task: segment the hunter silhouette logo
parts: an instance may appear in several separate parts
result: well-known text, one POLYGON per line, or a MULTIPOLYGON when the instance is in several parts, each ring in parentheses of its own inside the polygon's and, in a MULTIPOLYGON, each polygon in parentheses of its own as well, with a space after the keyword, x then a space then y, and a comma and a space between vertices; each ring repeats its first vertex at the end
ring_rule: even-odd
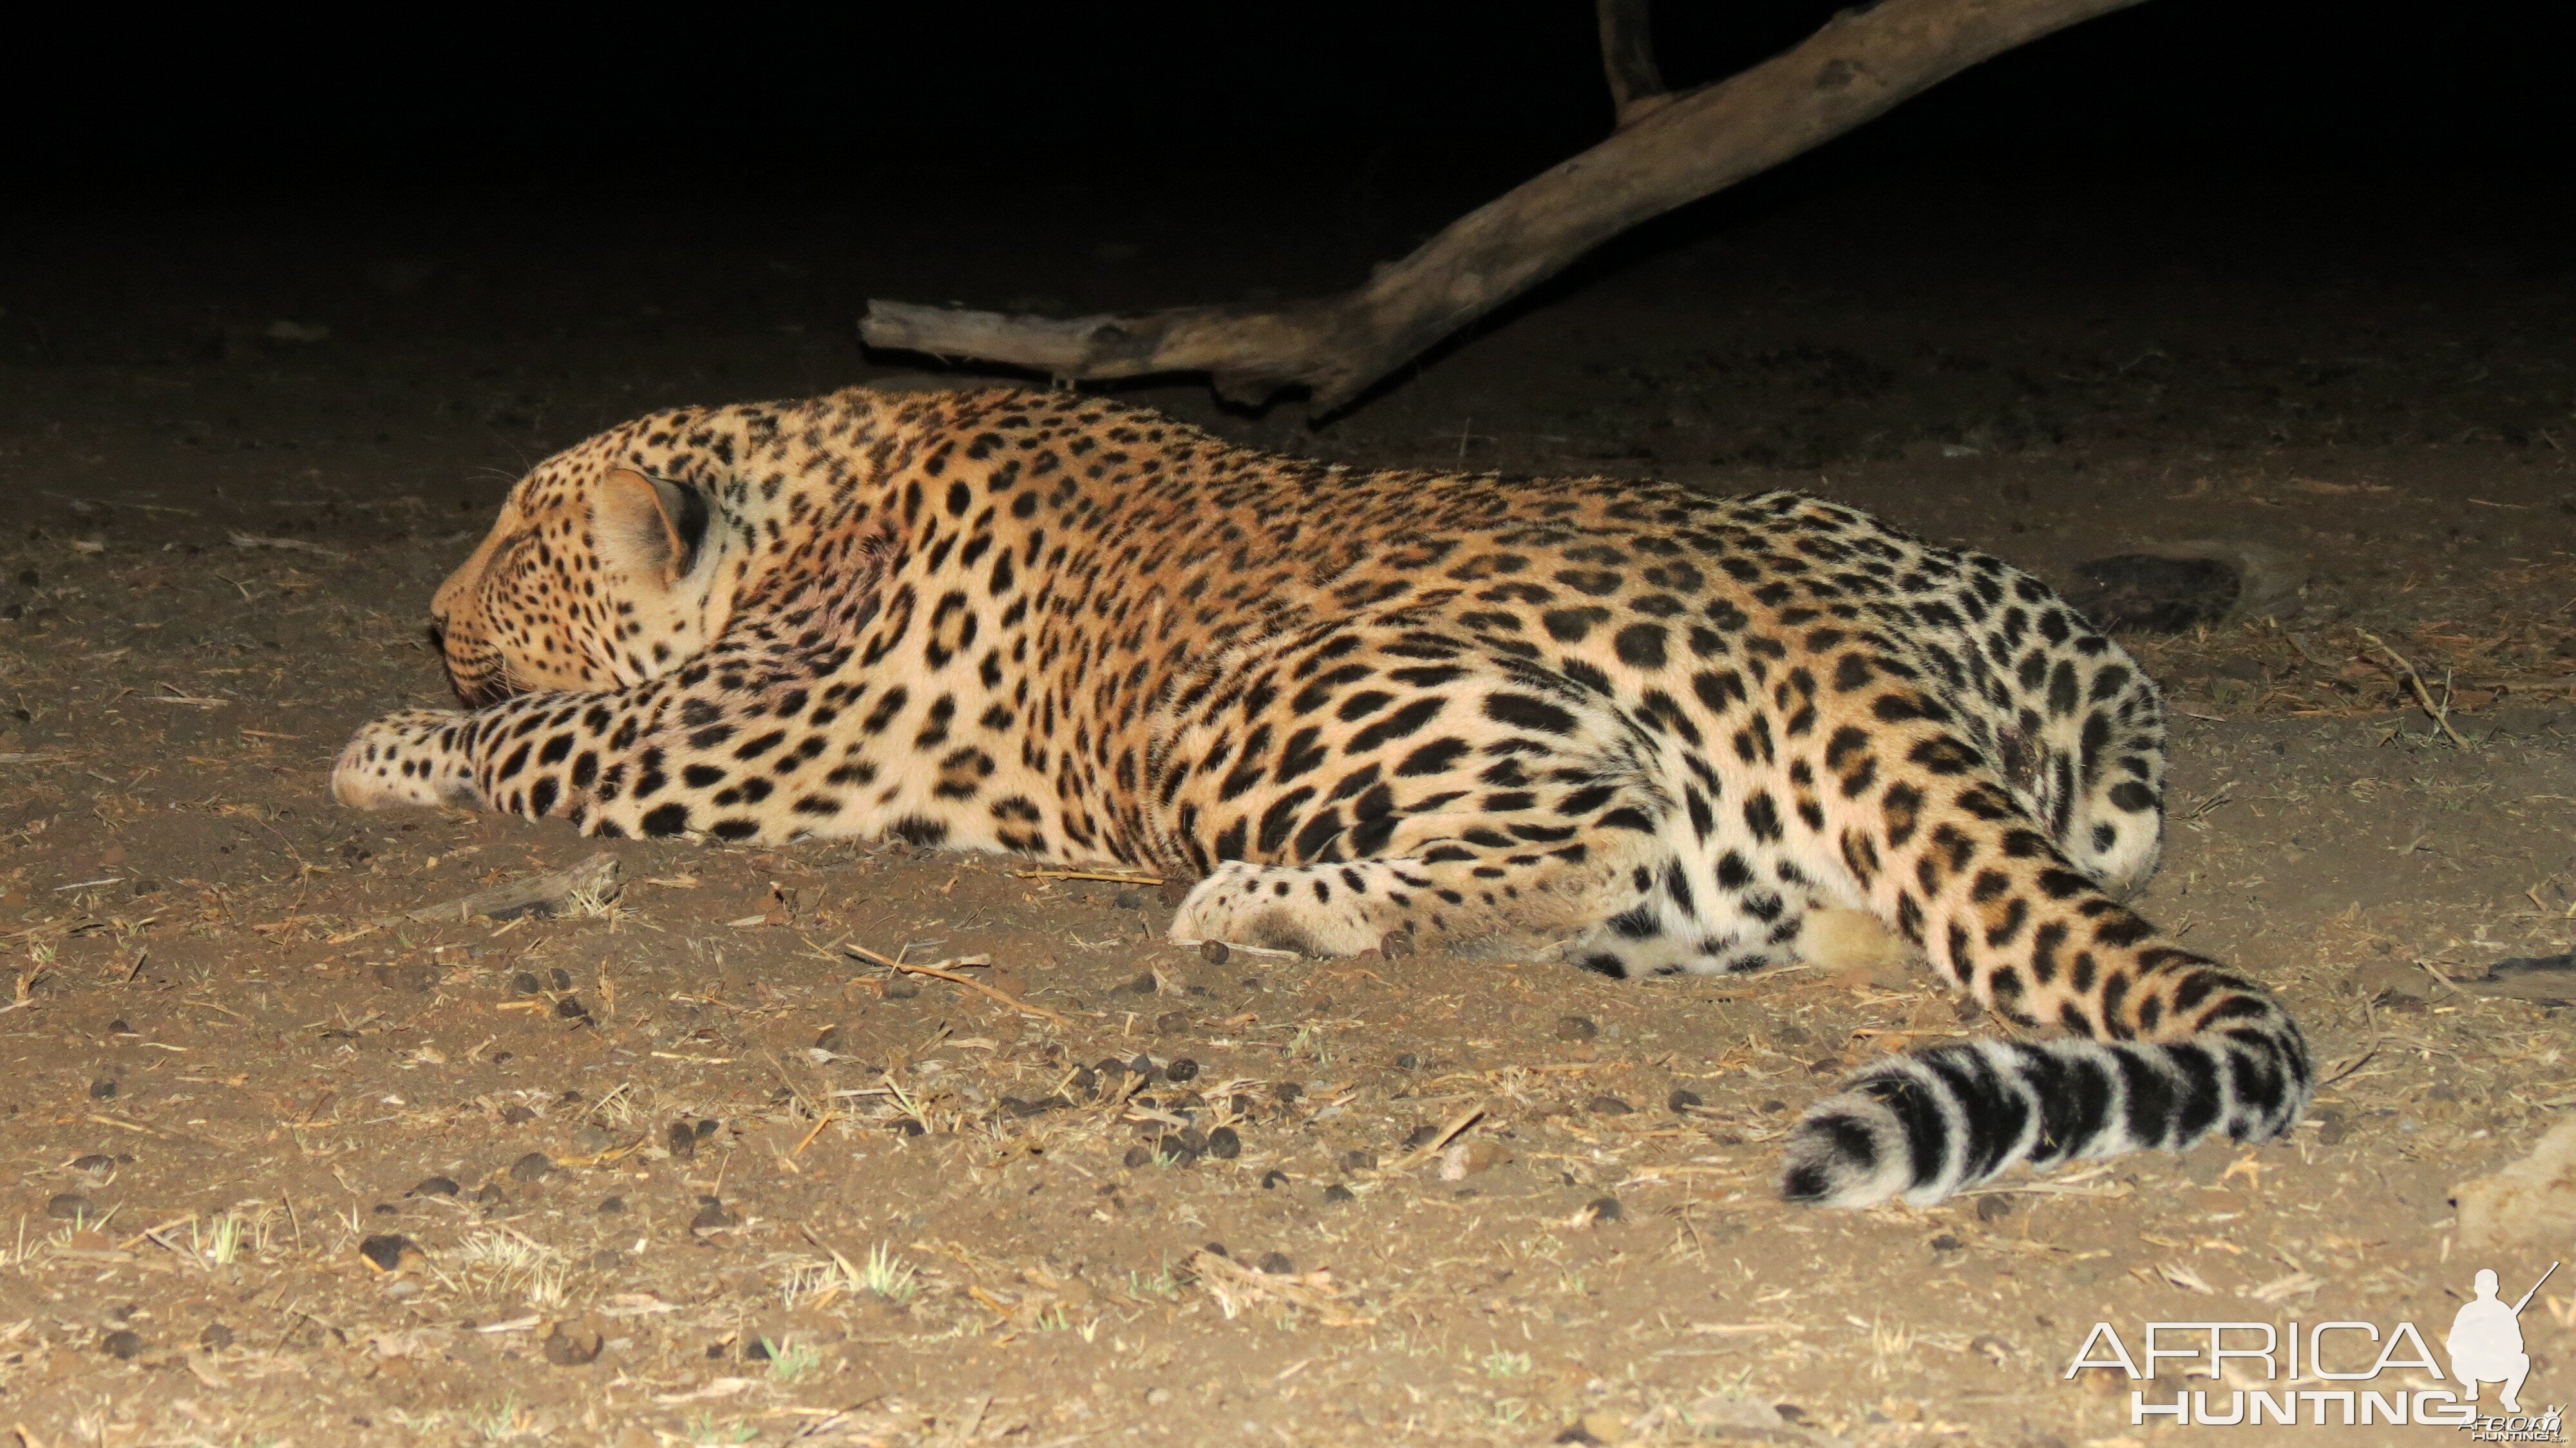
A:
POLYGON ((2509 1308, 2497 1297, 2498 1275, 2491 1269, 2481 1269, 2474 1279, 2475 1298, 2461 1307, 2445 1340, 2455 1375, 2466 1390, 2468 1401, 2477 1402, 2483 1382, 2501 1383, 2501 1404, 2507 1413, 2520 1413, 2518 1394, 2530 1372, 2530 1358, 2524 1350, 2519 1321, 2520 1313, 2559 1266, 2554 1261, 2538 1282, 2509 1308))
POLYGON ((2521 1315, 2561 1265, 2553 1262, 2528 1291, 2509 1304, 2499 1296, 2499 1273, 2485 1268, 2474 1274, 2474 1296, 2459 1308, 2444 1341, 2449 1373, 2414 1322, 2379 1323, 2344 1319, 2280 1324, 2251 1321, 2150 1322, 2144 1325, 2143 1352, 2135 1353, 2111 1323, 2097 1322, 2063 1375, 2069 1379, 2086 1370, 2116 1370, 2137 1384, 2178 1376, 2187 1386, 2163 1401, 2138 1388, 2129 1393, 2132 1426, 2155 1420, 2207 1426, 2291 1426, 2420 1425, 2465 1428, 2476 1442, 2564 1442, 2563 1408, 2553 1405, 2527 1414, 2519 1398, 2533 1365, 2521 1332, 2521 1315), (2478 1405, 2483 1385, 2497 1384, 2503 1417, 2484 1413, 2478 1405))

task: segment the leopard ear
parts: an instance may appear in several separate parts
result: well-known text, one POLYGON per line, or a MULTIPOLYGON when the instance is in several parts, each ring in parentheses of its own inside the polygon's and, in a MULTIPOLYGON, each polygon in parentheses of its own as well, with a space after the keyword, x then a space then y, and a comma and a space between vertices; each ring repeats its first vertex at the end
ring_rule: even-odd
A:
POLYGON ((709 512, 705 499, 693 489, 620 467, 604 477, 594 507, 594 539, 604 561, 633 575, 658 577, 667 584, 687 575, 695 565, 708 528, 709 512))

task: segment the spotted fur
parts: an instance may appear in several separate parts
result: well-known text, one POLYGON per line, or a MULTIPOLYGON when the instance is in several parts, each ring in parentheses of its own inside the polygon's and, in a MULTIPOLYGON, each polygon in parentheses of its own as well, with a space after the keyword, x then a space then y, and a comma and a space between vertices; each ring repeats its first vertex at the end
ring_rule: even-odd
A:
POLYGON ((2311 1067, 2296 1025, 2260 987, 2177 945, 2120 903, 2158 860, 2164 756, 2160 697, 2132 661, 2037 581, 1987 556, 1925 544, 1846 507, 1790 493, 1714 499, 1670 483, 1360 472, 1246 451, 1154 414, 1086 397, 996 390, 671 411, 624 426, 541 463, 514 491, 490 537, 436 595, 433 625, 464 712, 406 711, 362 729, 335 768, 338 798, 361 807, 448 801, 573 822, 586 832, 760 842, 868 835, 1154 869, 1194 881, 1172 933, 1346 955, 1401 937, 1541 936, 1601 974, 1750 971, 1803 958, 1824 911, 1864 910, 1919 948, 1942 978, 2015 1026, 2065 1034, 1968 1041, 1892 1057, 1809 1109, 1788 1145, 1783 1191, 1810 1202, 1933 1201, 2013 1165, 2284 1134, 2305 1110, 2311 1067))

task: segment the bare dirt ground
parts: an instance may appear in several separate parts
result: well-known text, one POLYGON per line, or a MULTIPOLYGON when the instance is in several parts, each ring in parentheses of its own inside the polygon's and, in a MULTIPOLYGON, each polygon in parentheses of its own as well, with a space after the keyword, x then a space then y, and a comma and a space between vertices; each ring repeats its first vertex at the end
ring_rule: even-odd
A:
MULTIPOLYGON (((1726 490, 1804 486, 2067 579, 2075 562, 2159 539, 2252 539, 2299 560, 2303 605, 2284 618, 2132 643, 2177 706, 2170 852, 2143 908, 2282 990, 2333 1080, 2295 1142, 2020 1178, 1929 1211, 1795 1212, 1772 1199, 1771 1147, 1800 1106, 1873 1053, 1978 1030, 1921 971, 1613 984, 1542 962, 1208 958, 1160 942, 1169 907, 1152 886, 1029 877, 1015 862, 865 844, 761 852, 617 841, 623 893, 549 919, 370 923, 595 853, 566 829, 453 814, 354 815, 324 790, 331 754, 370 715, 442 696, 421 632, 426 599, 527 461, 652 406, 812 392, 892 374, 850 340, 865 294, 1081 308, 1327 286, 1408 237, 1239 214, 1052 223, 1041 248, 997 218, 696 223, 334 217, 66 227, 28 239, 0 294, 0 1422, 30 1448, 76 1443, 1542 1443, 1546 1441, 2061 1444, 2132 1439, 2126 1381, 2061 1376, 2095 1321, 2410 1319, 2436 1340, 2481 1265, 2519 1291, 2559 1250, 2455 1256, 2450 1186, 2517 1156, 2576 1100, 2567 1009, 2450 989, 2498 958, 2567 951, 2576 915, 2576 363, 2565 257, 2436 235, 2357 250, 2310 204, 2210 206, 2207 225, 2140 218, 2133 199, 2027 201, 1928 187, 1918 194, 1779 196, 1638 241, 1331 427, 1221 413, 1186 386, 1133 394, 1249 443, 1367 463, 1678 473, 1726 490), (961 969, 1016 1003, 872 964, 849 949, 961 969), (2448 699, 2454 740, 2401 689, 2392 651, 2448 699)), ((2539 1402, 2576 1397, 2576 1290, 2562 1275, 2523 1318, 2539 1402)), ((2320 1441, 2454 1441, 2450 1429, 2305 1429, 2320 1441)))

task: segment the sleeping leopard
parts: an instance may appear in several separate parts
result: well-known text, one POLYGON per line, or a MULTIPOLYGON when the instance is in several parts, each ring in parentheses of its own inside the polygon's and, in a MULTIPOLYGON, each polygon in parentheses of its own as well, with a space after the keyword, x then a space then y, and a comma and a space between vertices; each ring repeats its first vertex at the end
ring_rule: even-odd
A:
POLYGON ((2161 698, 2134 662, 2035 579, 1986 555, 1927 544, 1848 507, 1787 491, 1722 499, 1667 482, 1366 471, 1250 451, 1154 413, 1079 394, 997 388, 928 395, 846 390, 816 400, 659 412, 548 458, 514 488, 493 530, 433 598, 431 635, 463 710, 399 711, 362 728, 335 764, 333 792, 351 807, 453 804, 569 821, 585 833, 758 843, 867 836, 1155 871, 1190 883, 1170 934, 1331 955, 1500 936, 1549 941, 1572 964, 1608 975, 1750 972, 1816 957, 1854 911, 1899 934, 1945 981, 2018 1030, 1890 1056, 1806 1110, 1786 1146, 1780 1189, 1797 1203, 1926 1205, 2013 1167, 2287 1134, 2311 1095, 2310 1055, 2295 1022, 2262 987, 2177 944, 2124 905, 2161 852, 2164 752, 2161 698))

